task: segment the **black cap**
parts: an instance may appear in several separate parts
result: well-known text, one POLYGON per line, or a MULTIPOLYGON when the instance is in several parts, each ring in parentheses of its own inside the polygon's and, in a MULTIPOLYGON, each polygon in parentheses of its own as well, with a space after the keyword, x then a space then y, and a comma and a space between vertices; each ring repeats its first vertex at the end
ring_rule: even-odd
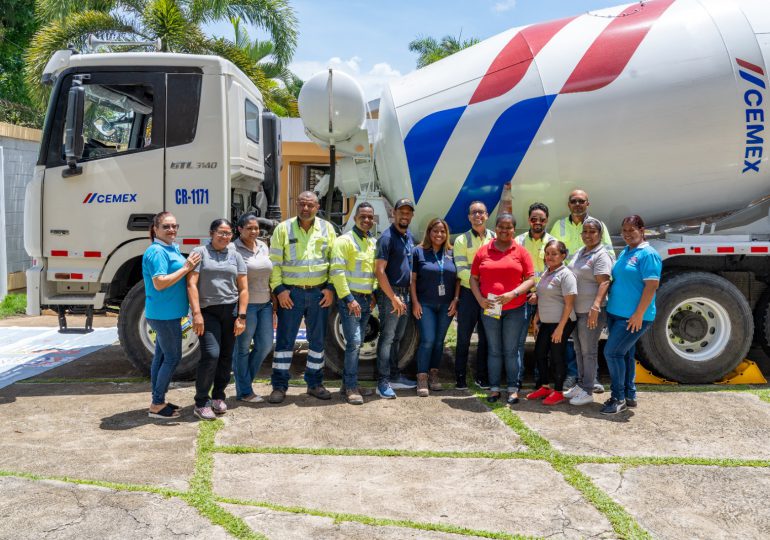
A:
POLYGON ((402 207, 407 206, 413 209, 414 210, 415 208, 414 203, 408 198, 400 198, 396 203, 394 208, 397 210, 402 207))

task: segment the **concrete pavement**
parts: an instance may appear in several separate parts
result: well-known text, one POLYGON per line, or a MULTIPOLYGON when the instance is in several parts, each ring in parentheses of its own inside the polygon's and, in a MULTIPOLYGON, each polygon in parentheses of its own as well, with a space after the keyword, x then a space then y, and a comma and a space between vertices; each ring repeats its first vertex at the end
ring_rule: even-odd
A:
MULTIPOLYGON (((420 399, 411 391, 399 391, 396 401, 367 398, 364 406, 349 406, 335 393, 331 401, 321 403, 294 386, 282 405, 229 403, 230 409, 220 422, 201 424, 192 417, 193 387, 188 383, 175 383, 167 398, 183 407, 180 420, 165 422, 148 419, 149 384, 141 382, 65 382, 84 378, 115 379, 136 376, 118 349, 108 348, 0 392, 0 538, 246 538, 459 539, 463 537, 633 538, 770 538, 770 450, 770 402, 770 391, 689 391, 683 387, 640 391, 638 409, 607 418, 598 414, 599 402, 579 409, 562 404, 552 408, 524 401, 512 409, 500 405, 493 410, 468 391, 445 390, 420 399)), ((268 386, 258 383, 256 391, 267 394, 268 386)))

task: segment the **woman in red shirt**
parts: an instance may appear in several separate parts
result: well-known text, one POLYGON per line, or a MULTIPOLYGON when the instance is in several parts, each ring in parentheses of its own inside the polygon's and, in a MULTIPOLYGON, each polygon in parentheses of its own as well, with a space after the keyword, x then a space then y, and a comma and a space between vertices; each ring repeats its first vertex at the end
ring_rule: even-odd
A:
POLYGON ((505 360, 508 397, 508 404, 515 404, 519 402, 517 383, 519 379, 518 350, 521 332, 527 332, 528 321, 525 311, 526 294, 534 285, 534 267, 529 252, 514 242, 513 235, 516 223, 512 214, 500 214, 496 222, 496 239, 481 247, 476 253, 471 270, 471 290, 484 311, 482 318, 488 342, 488 364, 490 388, 489 403, 498 401, 501 394, 500 388, 502 365, 505 360))

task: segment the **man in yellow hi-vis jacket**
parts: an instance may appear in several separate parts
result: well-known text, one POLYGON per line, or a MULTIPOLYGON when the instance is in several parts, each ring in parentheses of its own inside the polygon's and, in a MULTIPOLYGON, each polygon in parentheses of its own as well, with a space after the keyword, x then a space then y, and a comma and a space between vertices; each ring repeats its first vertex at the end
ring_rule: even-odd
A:
POLYGON ((330 256, 336 234, 332 224, 316 216, 319 206, 318 198, 315 193, 307 191, 300 194, 297 201, 298 215, 279 224, 273 232, 270 247, 270 259, 274 263, 269 285, 278 300, 276 340, 271 379, 273 390, 268 399, 269 403, 281 403, 285 398, 290 376, 289 371, 298 330, 304 317, 308 338, 309 348, 304 378, 308 386, 308 394, 324 400, 331 399, 331 394, 323 385, 324 345, 328 308, 333 302, 334 294, 329 283, 330 256))
POLYGON ((338 306, 343 332, 346 342, 344 365, 342 394, 350 404, 363 404, 363 396, 372 394, 372 390, 359 387, 357 379, 360 347, 366 334, 366 330, 373 304, 373 292, 378 281, 374 274, 376 245, 376 241, 371 232, 374 222, 374 209, 370 203, 363 202, 358 205, 354 217, 355 225, 352 230, 336 239, 332 252, 330 277, 338 298, 338 306))

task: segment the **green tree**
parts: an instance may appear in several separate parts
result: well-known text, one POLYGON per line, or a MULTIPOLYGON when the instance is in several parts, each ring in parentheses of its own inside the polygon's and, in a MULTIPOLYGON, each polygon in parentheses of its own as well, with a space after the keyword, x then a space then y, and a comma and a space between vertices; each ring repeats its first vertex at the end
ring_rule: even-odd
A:
POLYGON ((38 127, 42 120, 41 111, 34 108, 25 85, 23 76, 24 52, 38 26, 37 22, 34 16, 34 0, 3 0, 0 12, 0 120, 13 123, 38 127))
POLYGON ((47 91, 39 83, 44 66, 53 53, 70 45, 83 50, 90 34, 105 40, 150 40, 161 39, 163 51, 198 54, 213 54, 228 59, 250 77, 263 94, 267 106, 272 108, 276 105, 271 102, 268 79, 265 75, 236 44, 223 38, 210 38, 203 33, 202 25, 216 21, 237 17, 266 31, 274 43, 273 56, 280 62, 287 64, 293 55, 297 39, 297 20, 288 0, 38 0, 37 15, 42 24, 33 37, 26 55, 25 78, 30 88, 35 88, 35 98, 45 101, 47 91))
POLYGON ((295 117, 299 116, 297 102, 297 98, 303 82, 275 55, 275 43, 270 40, 252 40, 239 17, 231 18, 235 35, 234 44, 241 49, 258 70, 262 72, 267 79, 266 89, 273 104, 273 111, 280 116, 290 116, 295 117))
POLYGON ((438 40, 432 37, 425 37, 419 36, 408 44, 409 51, 418 53, 417 68, 421 68, 478 43, 480 39, 474 38, 463 40, 461 36, 456 37, 447 35, 438 40))

